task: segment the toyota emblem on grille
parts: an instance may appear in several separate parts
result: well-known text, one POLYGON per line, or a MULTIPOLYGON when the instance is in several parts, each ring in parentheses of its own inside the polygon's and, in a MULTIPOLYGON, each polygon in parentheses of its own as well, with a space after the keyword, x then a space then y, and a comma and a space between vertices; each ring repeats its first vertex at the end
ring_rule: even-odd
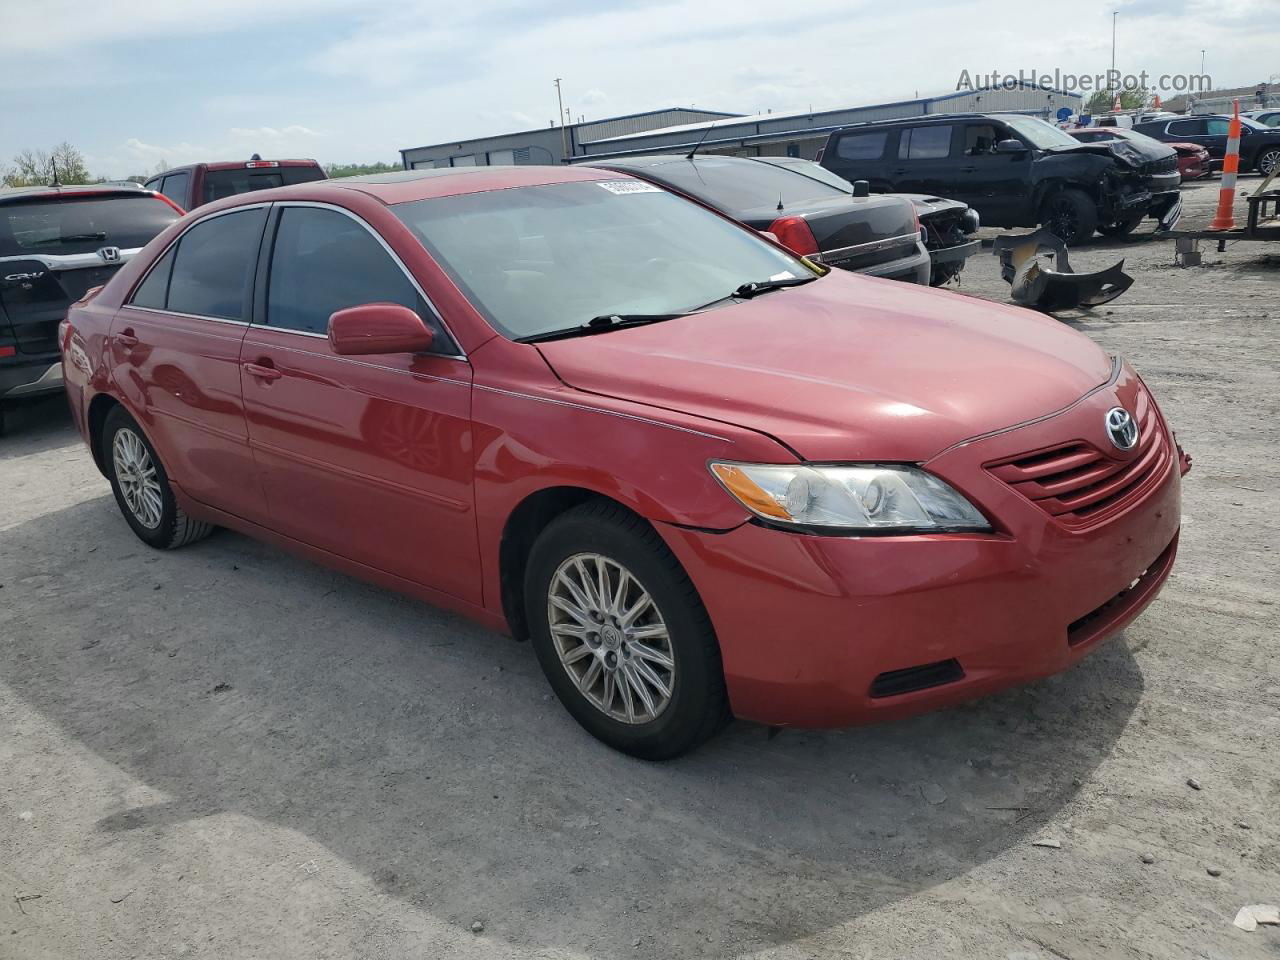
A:
POLYGON ((1139 428, 1137 423, 1127 410, 1121 407, 1115 407, 1108 411, 1105 420, 1106 434, 1115 447, 1125 451, 1132 450, 1137 444, 1139 436, 1139 428))
POLYGON ((121 253, 119 248, 114 246, 105 246, 97 251, 98 254, 104 262, 111 263, 116 263, 120 261, 121 257, 121 253))

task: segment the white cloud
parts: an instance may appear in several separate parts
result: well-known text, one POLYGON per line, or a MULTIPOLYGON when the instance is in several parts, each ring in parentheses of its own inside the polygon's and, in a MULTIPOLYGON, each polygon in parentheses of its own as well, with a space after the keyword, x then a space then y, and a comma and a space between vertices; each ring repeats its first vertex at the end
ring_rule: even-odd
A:
POLYGON ((278 140, 296 138, 319 137, 319 133, 309 128, 299 125, 292 125, 281 128, 266 126, 252 128, 232 127, 229 132, 232 137, 260 140, 278 140))

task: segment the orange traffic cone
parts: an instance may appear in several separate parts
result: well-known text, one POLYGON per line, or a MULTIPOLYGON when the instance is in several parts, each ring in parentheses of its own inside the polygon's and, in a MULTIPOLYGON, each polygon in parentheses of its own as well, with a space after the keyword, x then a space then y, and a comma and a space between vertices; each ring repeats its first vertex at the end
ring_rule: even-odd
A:
POLYGON ((1242 126, 1239 111, 1239 100, 1233 100, 1234 111, 1228 130, 1228 142, 1223 167, 1218 206, 1215 217, 1210 226, 1211 230, 1230 230, 1234 228, 1233 210, 1238 169, 1241 132, 1242 126))
POLYGON ((1118 91, 1113 101, 1112 111, 1117 113, 1122 111, 1123 107, 1122 106, 1121 99, 1118 91))
POLYGON ((1157 93, 1154 97, 1152 105, 1152 109, 1157 111, 1162 109, 1162 103, 1160 98, 1157 93))

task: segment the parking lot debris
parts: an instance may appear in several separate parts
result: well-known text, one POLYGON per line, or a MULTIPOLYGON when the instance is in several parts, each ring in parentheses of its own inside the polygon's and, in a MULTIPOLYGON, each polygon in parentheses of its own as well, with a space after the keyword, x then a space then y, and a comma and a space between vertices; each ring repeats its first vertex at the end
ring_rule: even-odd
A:
POLYGON ((226 693, 232 689, 231 685, 225 682, 220 682, 212 688, 211 693, 216 694, 226 693))
POLYGON ((1249 823, 1242 820, 1238 820, 1235 822, 1235 826, 1240 829, 1247 830, 1252 829, 1249 823))
POLYGON ((1220 877, 1223 872, 1222 868, 1214 865, 1207 865, 1206 870, 1207 874, 1212 877, 1220 877))
POLYGON ((1155 856, 1149 853, 1145 853, 1141 855, 1141 861, 1145 864, 1153 864, 1155 861, 1155 856))
POLYGON ((1112 301, 1125 292, 1133 284, 1133 278, 1123 272, 1124 260, 1106 269, 1092 273, 1078 274, 1070 267, 1066 244, 1048 229, 1042 228, 1030 234, 1000 236, 993 241, 993 253, 1000 258, 1002 278, 1011 285, 1012 298, 1019 304, 1049 312, 1080 307, 1094 307, 1112 301))
POLYGON ((1195 777, 1191 777, 1186 780, 1187 786, 1196 791, 1200 791, 1202 788, 1201 782, 1195 777))
POLYGON ((930 782, 921 786, 921 793, 924 799, 931 805, 941 805, 946 801, 947 795, 938 784, 930 782))
POLYGON ((470 928, 472 933, 479 934, 484 931, 484 925, 479 919, 472 922, 470 928))
POLYGON ((119 904, 129 897, 133 891, 130 890, 120 895, 110 897, 110 902, 114 904, 119 904))
POLYGON ((1202 254, 1199 249, 1199 239, 1187 237, 1177 237, 1175 241, 1175 264, 1181 267, 1201 266, 1202 262, 1202 254))
POLYGON ((1059 840, 1052 838, 1042 838, 1033 841, 1032 845, 1034 846, 1055 849, 1061 849, 1061 843, 1059 840))
POLYGON ((1254 931, 1259 924, 1274 925, 1280 925, 1280 906, 1272 904, 1255 904, 1241 907, 1233 921, 1236 927, 1246 931, 1254 931))

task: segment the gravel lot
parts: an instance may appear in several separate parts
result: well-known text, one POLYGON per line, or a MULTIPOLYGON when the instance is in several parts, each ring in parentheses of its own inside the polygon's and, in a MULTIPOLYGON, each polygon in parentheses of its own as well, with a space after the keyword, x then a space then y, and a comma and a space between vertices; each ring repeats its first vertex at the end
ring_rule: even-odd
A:
MULTIPOLYGON (((1280 450, 1280 245, 1242 244, 1192 270, 1174 268, 1172 244, 1133 241, 1072 252, 1081 266, 1103 266, 1123 254, 1137 283, 1116 303, 1067 321, 1134 362, 1156 392, 1196 465, 1186 482, 1181 558, 1161 599, 1122 636, 1070 673, 960 709, 872 729, 777 735, 741 723, 689 758, 660 766, 634 761, 594 743, 551 698, 528 647, 226 532, 185 550, 156 554, 134 540, 57 398, 21 410, 0 450, 0 812, 0 957, 10 960, 65 958, 747 957, 1044 958, 1280 957, 1280 926, 1242 932, 1231 921, 1242 904, 1280 902, 1280 660, 1277 655, 1280 450)), ((1005 300, 994 257, 972 259, 960 292, 1005 300)), ((1209 220, 1217 182, 1187 189, 1188 224, 1209 220)))

